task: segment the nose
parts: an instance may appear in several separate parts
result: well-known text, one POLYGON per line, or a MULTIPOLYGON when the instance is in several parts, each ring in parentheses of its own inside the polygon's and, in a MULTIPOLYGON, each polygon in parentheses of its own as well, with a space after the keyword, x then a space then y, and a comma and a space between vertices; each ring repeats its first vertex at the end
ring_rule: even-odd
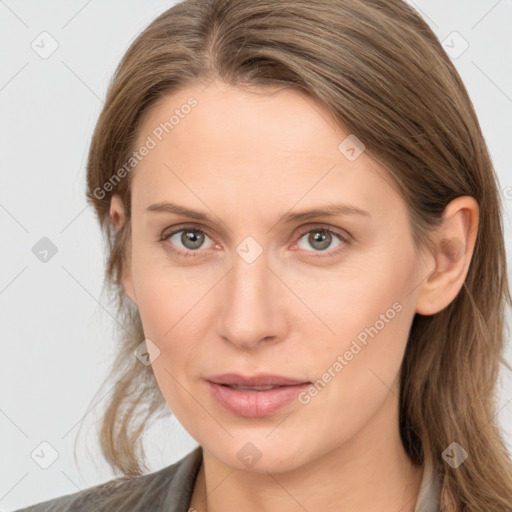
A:
POLYGON ((278 342, 285 338, 287 316, 284 310, 286 301, 283 293, 289 293, 272 270, 268 267, 267 260, 262 253, 252 264, 245 261, 235 253, 234 263, 232 268, 223 281, 223 292, 222 297, 226 299, 219 319, 218 333, 222 339, 241 349, 249 349, 254 348, 264 342, 278 342))

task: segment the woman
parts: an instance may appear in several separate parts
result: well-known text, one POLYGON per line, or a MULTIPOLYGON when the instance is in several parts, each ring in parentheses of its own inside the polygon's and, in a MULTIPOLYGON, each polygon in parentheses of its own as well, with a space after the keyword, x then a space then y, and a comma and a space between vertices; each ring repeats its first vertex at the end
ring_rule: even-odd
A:
POLYGON ((512 467, 495 418, 494 392, 504 345, 504 307, 510 302, 497 179, 471 102, 457 72, 427 24, 401 0, 338 0, 306 1, 186 0, 160 15, 133 43, 116 71, 92 139, 87 169, 88 200, 94 206, 108 243, 107 282, 112 285, 125 326, 114 374, 116 384, 102 423, 101 446, 107 461, 125 477, 23 510, 310 511, 503 511, 512 509, 512 467), (178 463, 144 476, 141 436, 152 416, 170 410, 200 446, 178 463))

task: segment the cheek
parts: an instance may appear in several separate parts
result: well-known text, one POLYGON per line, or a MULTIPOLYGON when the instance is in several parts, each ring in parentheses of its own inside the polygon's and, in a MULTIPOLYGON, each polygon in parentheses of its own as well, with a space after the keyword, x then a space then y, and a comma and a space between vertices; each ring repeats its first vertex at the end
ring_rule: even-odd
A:
POLYGON ((349 349, 355 339, 362 347, 369 346, 371 340, 381 340, 378 345, 400 344, 406 334, 400 325, 408 314, 404 312, 412 298, 408 293, 411 288, 412 265, 406 261, 394 263, 375 256, 372 262, 361 262, 356 266, 345 267, 342 272, 316 273, 310 275, 306 272, 296 279, 294 290, 299 297, 303 298, 308 308, 313 314, 308 316, 309 322, 300 324, 309 331, 308 336, 312 336, 315 330, 315 340, 321 335, 323 349, 332 355, 342 354, 349 349))
POLYGON ((198 347, 196 341, 203 338, 193 332, 197 327, 197 315, 200 310, 200 298, 208 291, 204 280, 200 283, 191 282, 182 269, 174 269, 160 262, 148 261, 145 265, 141 258, 134 267, 134 286, 136 290, 139 311, 146 338, 150 339, 158 346, 160 353, 152 364, 153 372, 160 390, 169 408, 180 420, 185 427, 192 428, 187 422, 187 418, 197 415, 194 404, 186 390, 190 389, 189 380, 197 363, 198 347))
POLYGON ((164 251, 159 249, 141 250, 133 254, 133 280, 139 312, 146 337, 152 340, 160 350, 160 355, 153 366, 159 384, 165 383, 164 389, 174 389, 177 384, 170 375, 183 384, 185 374, 192 371, 199 352, 199 341, 204 339, 204 330, 210 323, 205 321, 205 304, 207 304, 207 295, 215 281, 215 276, 209 276, 193 267, 181 267, 173 266, 164 251))
POLYGON ((187 323, 196 312, 196 307, 207 293, 215 281, 213 277, 206 276, 204 272, 198 272, 196 267, 179 267, 171 262, 170 257, 163 248, 144 248, 143 246, 134 252, 132 269, 133 281, 137 299, 137 303, 146 337, 160 339, 166 344, 170 342, 176 329, 187 323))
POLYGON ((414 312, 413 296, 409 293, 414 269, 412 262, 404 256, 393 263, 391 259, 377 258, 379 264, 365 267, 372 270, 354 272, 346 277, 329 281, 323 286, 323 294, 316 296, 315 303, 320 316, 333 332, 323 335, 322 351, 312 349, 305 355, 315 367, 317 379, 312 396, 303 397, 318 414, 328 413, 334 409, 343 411, 339 418, 348 428, 347 418, 356 418, 364 423, 382 404, 398 376, 414 312))

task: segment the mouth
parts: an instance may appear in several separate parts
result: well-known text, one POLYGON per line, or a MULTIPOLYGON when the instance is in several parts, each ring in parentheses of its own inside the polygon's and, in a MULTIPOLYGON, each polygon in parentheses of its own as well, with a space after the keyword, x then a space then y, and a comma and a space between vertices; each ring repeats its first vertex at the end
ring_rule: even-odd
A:
POLYGON ((237 374, 224 374, 207 378, 206 382, 209 388, 211 395, 219 405, 229 412, 238 416, 251 417, 258 417, 271 415, 294 400, 300 392, 305 390, 312 382, 275 375, 263 374, 252 376, 244 376, 237 374))

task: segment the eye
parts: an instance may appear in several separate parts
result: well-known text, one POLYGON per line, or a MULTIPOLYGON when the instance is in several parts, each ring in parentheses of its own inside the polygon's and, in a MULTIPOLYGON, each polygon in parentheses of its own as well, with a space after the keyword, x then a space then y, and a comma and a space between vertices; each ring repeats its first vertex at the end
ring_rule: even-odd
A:
POLYGON ((171 242, 170 247, 174 251, 180 256, 188 257, 190 256, 195 257, 197 252, 202 246, 206 238, 209 238, 207 234, 202 230, 195 226, 183 226, 164 233, 161 238, 160 241, 164 242, 168 240, 171 242))
MULTIPOLYGON (((312 252, 329 252, 325 256, 335 256, 349 244, 349 237, 328 226, 316 226, 316 227, 304 229, 299 233, 300 237, 297 243, 300 249, 308 250, 308 247, 300 246, 300 242, 304 239, 306 244, 316 250, 312 252), (332 244, 334 240, 335 242, 337 237, 338 243, 333 248, 338 250, 328 251, 326 250, 330 248, 333 249, 332 244)), ((319 254, 318 256, 324 256, 319 254)))

